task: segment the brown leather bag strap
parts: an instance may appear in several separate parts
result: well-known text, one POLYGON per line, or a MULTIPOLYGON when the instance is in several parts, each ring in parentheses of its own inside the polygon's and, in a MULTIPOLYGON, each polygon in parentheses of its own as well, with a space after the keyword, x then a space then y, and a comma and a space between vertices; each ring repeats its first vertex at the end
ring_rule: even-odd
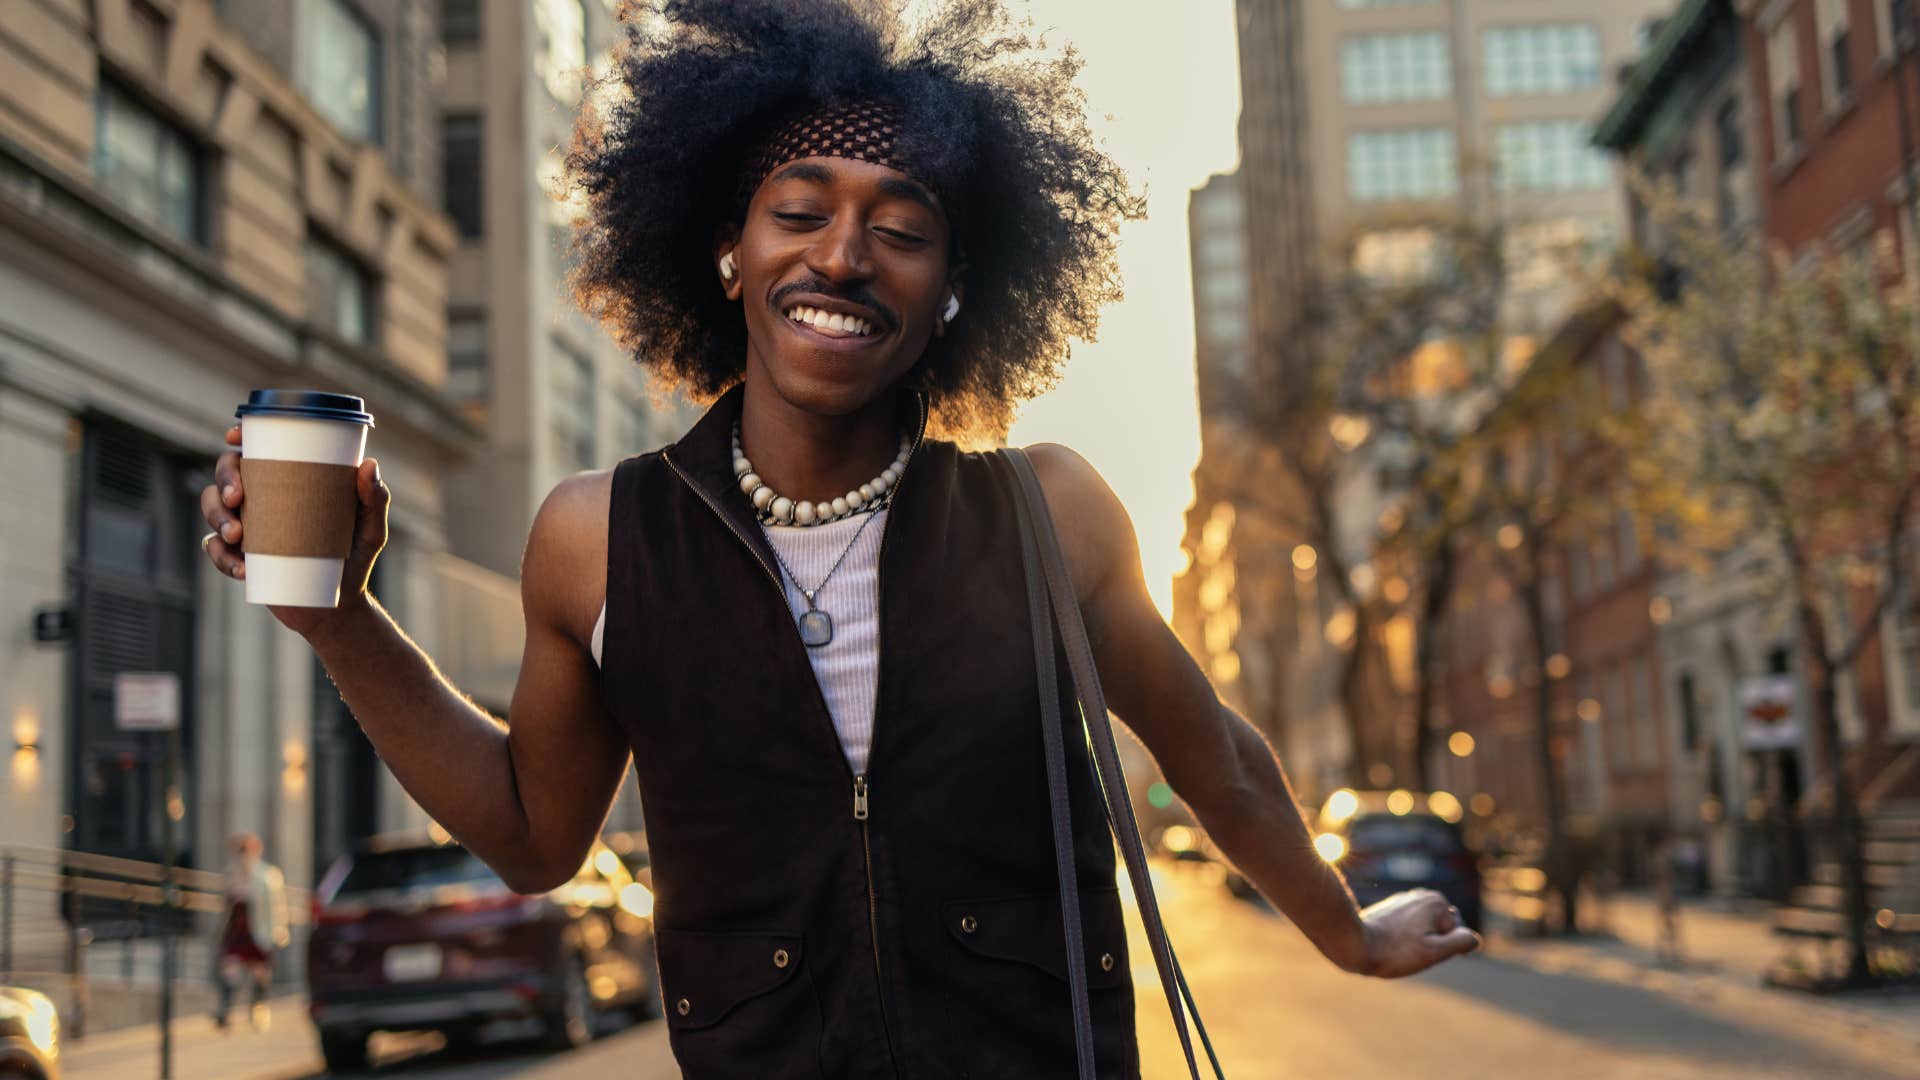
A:
MULTIPOLYGON (((1023 450, 1006 448, 999 455, 1014 479, 1015 503, 1020 521, 1036 641, 1036 657, 1045 652, 1042 668, 1042 711, 1049 717, 1044 742, 1053 743, 1058 729, 1056 696, 1047 692, 1053 670, 1054 633, 1068 657, 1085 736, 1091 747, 1110 825, 1118 842, 1192 1080, 1200 1077, 1186 1020, 1190 1013, 1216 1078, 1224 1075, 1167 935, 1148 872, 1145 855, 1091 649, 1054 525, 1036 474, 1023 450), (1035 579, 1044 579, 1045 605, 1035 579), (1051 619, 1041 609, 1050 605, 1051 619)), ((1075 998, 1076 1046, 1086 1045, 1080 1060, 1082 1077, 1091 1076, 1091 1024, 1085 1009, 1084 953, 1069 839, 1062 840, 1056 811, 1056 850, 1060 867, 1063 907, 1070 891, 1076 898, 1071 909, 1066 911, 1070 975, 1079 967, 1082 978, 1078 987, 1069 979, 1075 998)), ((1067 798, 1064 762, 1056 768, 1049 748, 1049 780, 1053 802, 1064 808, 1067 798)))

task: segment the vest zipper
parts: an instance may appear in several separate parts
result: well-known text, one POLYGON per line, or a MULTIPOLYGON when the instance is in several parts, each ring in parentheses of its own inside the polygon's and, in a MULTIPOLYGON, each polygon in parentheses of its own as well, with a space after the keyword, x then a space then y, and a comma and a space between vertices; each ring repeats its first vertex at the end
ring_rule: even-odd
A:
MULTIPOLYGON (((892 1041, 885 996, 878 930, 877 895, 874 879, 870 834, 867 774, 853 774, 835 730, 835 756, 852 776, 854 787, 854 817, 860 826, 869 905, 869 921, 871 948, 876 979, 876 999, 880 1007, 883 1034, 895 1076, 900 1072, 892 1041)), ((786 593, 778 575, 728 515, 724 513, 707 491, 689 478, 663 448, 661 457, 687 487, 693 491, 746 548, 772 584, 783 606, 787 605, 786 593)), ((889 532, 883 532, 876 563, 876 578, 883 566, 889 532)), ((880 644, 884 628, 884 602, 876 614, 876 647, 880 644)), ((910 462, 924 438, 925 419, 924 414, 909 456, 910 462)), ((816 698, 831 725, 831 712, 815 679, 816 698)), ((876 714, 880 700, 879 679, 886 665, 876 664, 876 714)), ((894 502, 905 473, 893 487, 894 502)), ((869 767, 874 743, 870 737, 869 767)))
MULTIPOLYGON (((891 1036, 891 1026, 888 1022, 878 934, 877 893, 874 882, 870 836, 867 773, 855 776, 855 817, 861 826, 868 889, 870 922, 877 995, 881 1010, 883 1030, 895 1076, 899 1076, 899 1067, 891 1036)), ((885 663, 876 663, 875 707, 876 715, 869 743, 868 774, 872 768, 878 733, 877 718, 883 698, 885 663)), ((875 650, 883 656, 886 606, 883 595, 876 607, 875 650)), ((927 417, 923 402, 920 419, 908 457, 909 467, 924 439, 927 417)), ((883 530, 876 558, 876 579, 883 575, 888 541, 895 530, 883 530)), ((905 469, 890 493, 889 505, 897 501, 900 488, 906 478, 905 469)))

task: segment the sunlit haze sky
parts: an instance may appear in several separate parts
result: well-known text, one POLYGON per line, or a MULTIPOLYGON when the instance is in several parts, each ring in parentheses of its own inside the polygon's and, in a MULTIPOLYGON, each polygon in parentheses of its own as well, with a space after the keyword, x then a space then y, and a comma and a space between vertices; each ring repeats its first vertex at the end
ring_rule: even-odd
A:
POLYGON ((1178 564, 1183 512, 1192 499, 1191 473, 1199 454, 1192 301, 1186 210, 1190 190, 1236 165, 1239 91, 1232 0, 1183 0, 1178 5, 1104 0, 1033 0, 1026 8, 1051 47, 1070 42, 1086 60, 1081 76, 1096 134, 1148 196, 1148 218, 1122 229, 1120 253, 1126 296, 1103 313, 1098 342, 1076 343, 1062 383, 1054 392, 1028 405, 1010 435, 1015 445, 1054 441, 1076 449, 1100 471, 1126 505, 1138 531, 1147 580, 1163 616, 1171 614, 1171 581, 1178 564))

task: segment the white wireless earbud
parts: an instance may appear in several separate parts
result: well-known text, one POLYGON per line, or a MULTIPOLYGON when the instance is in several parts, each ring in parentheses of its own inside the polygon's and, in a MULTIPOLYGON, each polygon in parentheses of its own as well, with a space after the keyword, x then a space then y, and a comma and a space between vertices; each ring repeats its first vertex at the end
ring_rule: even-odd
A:
POLYGON ((950 295, 946 305, 943 310, 943 321, 950 323, 957 315, 960 309, 960 303, 957 297, 950 295))
POLYGON ((720 273, 724 281, 731 282, 736 272, 733 252, 729 251, 720 258, 719 265, 720 273))

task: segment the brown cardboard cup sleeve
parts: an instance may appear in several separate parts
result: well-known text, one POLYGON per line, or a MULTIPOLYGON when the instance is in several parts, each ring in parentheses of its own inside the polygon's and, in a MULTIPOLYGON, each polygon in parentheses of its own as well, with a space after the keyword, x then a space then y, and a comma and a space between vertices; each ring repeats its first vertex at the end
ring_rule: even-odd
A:
POLYGON ((344 558, 351 552, 358 505, 356 466, 280 460, 248 459, 243 456, 240 467, 245 500, 242 507, 243 549, 246 553, 279 556, 344 558))

